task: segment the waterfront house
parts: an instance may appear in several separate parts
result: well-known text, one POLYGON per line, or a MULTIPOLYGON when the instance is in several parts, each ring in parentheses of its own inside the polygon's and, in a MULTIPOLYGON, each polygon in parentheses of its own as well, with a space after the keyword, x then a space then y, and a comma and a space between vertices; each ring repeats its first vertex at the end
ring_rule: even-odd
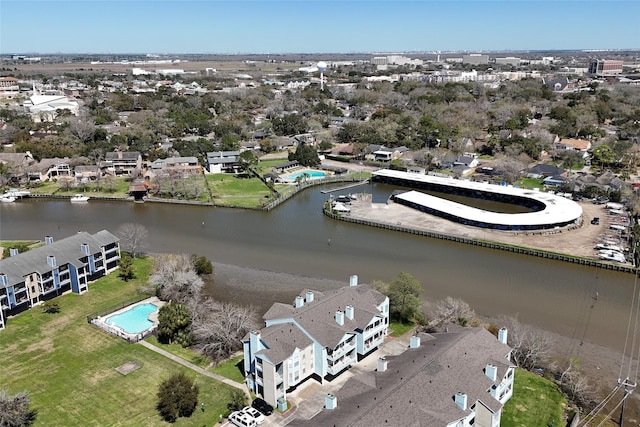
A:
POLYGON ((240 151, 235 150, 233 151, 226 151, 206 152, 209 173, 237 173, 240 169, 240 164, 239 159, 240 151))
POLYGON ((456 332, 440 334, 420 334, 411 337, 409 348, 399 355, 378 357, 376 370, 357 373, 346 381, 340 389, 326 396, 324 409, 310 419, 295 419, 289 426, 328 426, 335 425, 356 427, 414 425, 452 427, 500 427, 503 405, 512 397, 515 367, 510 359, 511 349, 506 345, 507 329, 500 329, 498 339, 484 328, 469 328, 456 332))
POLYGON ((366 285, 358 285, 357 275, 350 278, 350 285, 333 291, 325 292, 306 290, 296 297, 293 304, 275 303, 264 315, 264 328, 258 331, 252 331, 243 339, 245 376, 248 388, 272 405, 284 402, 290 390, 308 378, 313 378, 323 385, 325 380, 338 375, 358 360, 378 348, 386 336, 389 322, 389 298, 366 285))
POLYGON ((112 272, 118 267, 120 256, 119 239, 105 229, 94 234, 81 232, 56 242, 49 235, 45 239, 45 245, 20 254, 16 249, 10 249, 10 257, 0 260, 0 329, 4 329, 6 317, 22 312, 43 301, 48 300, 68 291, 80 294, 88 291, 88 283, 92 280, 112 272))
POLYGON ((106 153, 104 161, 100 164, 101 169, 106 171, 111 174, 116 176, 127 175, 132 176, 136 174, 136 171, 141 171, 142 167, 142 156, 140 152, 130 152, 117 151, 106 153))

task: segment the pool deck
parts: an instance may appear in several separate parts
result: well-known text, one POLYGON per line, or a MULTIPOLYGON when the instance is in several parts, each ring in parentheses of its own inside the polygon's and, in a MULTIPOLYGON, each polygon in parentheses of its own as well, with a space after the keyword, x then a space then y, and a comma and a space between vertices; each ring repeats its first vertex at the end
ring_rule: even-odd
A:
POLYGON ((167 303, 154 296, 122 308, 106 315, 98 317, 92 321, 94 325, 106 331, 129 341, 138 341, 149 335, 158 325, 158 317, 159 308, 167 303), (155 311, 149 314, 148 318, 154 325, 143 331, 136 333, 131 333, 127 332, 117 325, 107 323, 106 319, 132 309, 132 308, 144 304, 152 304, 158 307, 158 310, 155 311))

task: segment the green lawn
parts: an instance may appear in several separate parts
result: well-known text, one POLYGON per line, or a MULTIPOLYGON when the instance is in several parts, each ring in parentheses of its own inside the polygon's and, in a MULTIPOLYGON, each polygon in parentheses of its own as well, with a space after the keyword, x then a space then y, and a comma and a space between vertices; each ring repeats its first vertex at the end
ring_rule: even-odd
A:
POLYGON ((249 178, 245 177, 240 177, 230 174, 213 174, 206 176, 213 198, 213 202, 217 205, 250 208, 256 208, 262 206, 271 196, 271 192, 267 186, 256 177, 249 178))
POLYGON ((501 425, 505 427, 546 427, 553 422, 555 427, 562 427, 566 425, 563 415, 567 405, 567 401, 557 386, 552 382, 525 370, 517 369, 515 375, 514 394, 504 407, 501 425))
POLYGON ((240 383, 244 383, 245 379, 243 373, 243 365, 244 357, 243 355, 239 355, 219 364, 210 370, 213 372, 240 383))
MULTIPOLYGON (((117 272, 92 284, 89 291, 82 295, 69 294, 56 298, 62 311, 57 314, 45 314, 37 307, 8 320, 7 328, 0 333, 0 384, 12 394, 26 389, 30 394, 33 407, 39 411, 35 426, 148 426, 169 425, 160 419, 155 408, 158 385, 173 372, 184 371, 200 385, 200 401, 205 403, 205 411, 198 410, 190 419, 178 419, 175 426, 194 426, 211 425, 225 411, 231 388, 212 379, 203 377, 137 344, 130 344, 87 323, 87 316, 136 297, 141 278, 124 283, 117 276, 117 272), (131 361, 139 362, 142 367, 126 376, 119 374, 114 368, 131 361)), ((147 277, 151 266, 151 259, 136 259, 133 264, 138 278, 147 277)))
POLYGON ((34 194, 44 194, 60 196, 71 196, 78 193, 86 193, 91 196, 100 197, 127 198, 130 184, 125 177, 114 177, 110 184, 106 179, 102 179, 99 183, 91 182, 73 187, 66 187, 58 182, 51 181, 35 184, 28 189, 34 194))
POLYGON ((544 185, 542 180, 541 179, 531 178, 520 178, 520 179, 516 181, 515 185, 516 185, 522 188, 532 189, 534 188, 538 188, 542 189, 544 185))
POLYGON ((394 337, 398 337, 403 335, 411 330, 415 327, 415 323, 411 322, 412 323, 400 323, 396 321, 391 321, 389 325, 390 335, 394 337))
POLYGON ((187 348, 183 348, 180 344, 175 343, 169 344, 163 344, 159 342, 155 336, 151 336, 145 339, 149 343, 154 345, 191 363, 201 368, 206 369, 211 362, 211 360, 207 357, 197 353, 192 350, 187 348))

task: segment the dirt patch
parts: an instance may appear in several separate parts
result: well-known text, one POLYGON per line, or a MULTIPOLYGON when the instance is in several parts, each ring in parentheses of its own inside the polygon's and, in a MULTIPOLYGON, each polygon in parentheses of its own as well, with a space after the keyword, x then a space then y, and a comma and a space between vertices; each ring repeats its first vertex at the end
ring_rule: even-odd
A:
POLYGON ((130 361, 132 362, 127 362, 120 366, 116 368, 116 371, 125 376, 133 372, 141 367, 140 363, 136 361, 130 361))
POLYGON ((51 353, 54 349, 54 344, 52 338, 46 338, 36 343, 32 344, 25 349, 24 352, 28 353, 40 351, 44 351, 46 353, 51 353))

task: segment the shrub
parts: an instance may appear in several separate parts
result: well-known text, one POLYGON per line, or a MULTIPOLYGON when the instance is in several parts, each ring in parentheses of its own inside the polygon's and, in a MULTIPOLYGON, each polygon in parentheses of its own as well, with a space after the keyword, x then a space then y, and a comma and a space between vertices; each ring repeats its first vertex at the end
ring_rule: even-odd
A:
POLYGON ((51 314, 60 312, 60 308, 58 303, 54 301, 47 301, 43 304, 42 308, 42 312, 51 314))
POLYGON ((181 371, 173 375, 161 383, 157 394, 158 398, 157 409, 163 419, 168 422, 175 422, 178 417, 190 417, 195 410, 198 401, 199 387, 181 371))

